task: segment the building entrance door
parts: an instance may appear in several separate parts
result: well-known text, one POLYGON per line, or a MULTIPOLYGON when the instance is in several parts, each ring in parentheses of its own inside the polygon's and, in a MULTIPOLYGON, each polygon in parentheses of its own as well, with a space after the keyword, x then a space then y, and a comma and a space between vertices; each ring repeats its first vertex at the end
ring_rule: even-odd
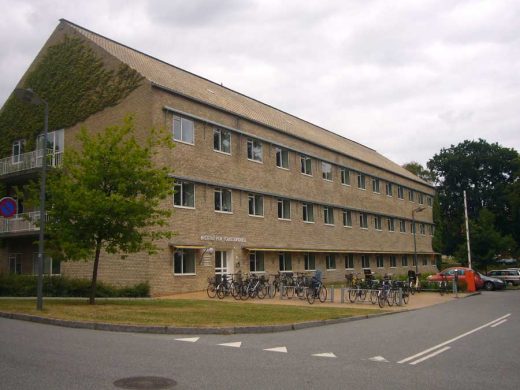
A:
POLYGON ((233 273, 232 252, 220 251, 215 251, 215 275, 219 275, 221 276, 225 274, 229 274, 233 273))

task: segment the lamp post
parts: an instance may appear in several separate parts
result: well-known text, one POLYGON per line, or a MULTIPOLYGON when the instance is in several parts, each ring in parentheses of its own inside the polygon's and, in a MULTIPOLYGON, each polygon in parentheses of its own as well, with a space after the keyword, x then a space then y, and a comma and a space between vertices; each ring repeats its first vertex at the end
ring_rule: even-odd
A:
POLYGON ((40 225, 39 238, 38 261, 37 266, 38 270, 37 281, 37 310, 43 310, 43 277, 44 255, 45 209, 46 177, 46 168, 47 162, 46 149, 48 129, 48 103, 37 95, 31 88, 27 89, 17 88, 14 92, 17 98, 28 104, 39 105, 44 105, 44 126, 43 139, 41 147, 42 163, 41 169, 40 200, 40 225))
POLYGON ((414 252, 415 271, 417 275, 418 273, 418 265, 417 256, 416 237, 415 214, 415 213, 421 212, 426 209, 424 208, 426 207, 421 206, 413 210, 412 211, 412 226, 413 232, 414 252))

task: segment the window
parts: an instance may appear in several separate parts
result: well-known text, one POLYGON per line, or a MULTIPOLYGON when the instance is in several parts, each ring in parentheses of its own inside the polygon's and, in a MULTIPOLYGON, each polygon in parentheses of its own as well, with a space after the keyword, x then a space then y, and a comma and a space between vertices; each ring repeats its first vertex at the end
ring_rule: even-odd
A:
POLYGON ((231 135, 230 131, 224 129, 218 128, 214 128, 214 150, 224 153, 231 154, 231 135))
POLYGON ((312 175, 312 160, 310 157, 301 155, 303 156, 300 156, 301 168, 301 173, 304 174, 308 175, 312 175))
POLYGON ((303 217, 303 221, 306 222, 314 222, 313 205, 309 203, 303 203, 302 205, 303 217))
POLYGON ((314 271, 315 269, 315 255, 310 253, 305 253, 304 256, 304 266, 306 271, 314 271))
POLYGON ((194 208, 195 188, 194 183, 188 182, 181 182, 176 183, 174 187, 175 192, 174 195, 174 206, 179 207, 194 208))
POLYGON ((15 164, 22 162, 22 157, 24 146, 24 140, 17 140, 13 142, 12 147, 12 163, 15 164))
POLYGON ((416 233, 416 228, 413 222, 410 222, 410 230, 412 234, 416 233))
POLYGON ((414 202, 414 192, 413 190, 409 190, 408 194, 409 200, 409 201, 414 202))
POLYGON ((322 162, 322 176, 324 180, 332 181, 332 166, 331 164, 326 162, 322 162))
POLYGON ((179 275, 184 275, 188 274, 195 275, 195 252, 192 250, 186 250, 182 249, 174 252, 174 274, 179 275))
POLYGON ((430 207, 432 207, 433 203, 433 200, 431 196, 427 196, 427 205, 430 207))
POLYGON ((250 272, 264 272, 265 268, 264 267, 264 256, 262 252, 258 252, 254 251, 249 253, 249 258, 250 268, 250 272))
POLYGON ((348 269, 354 269, 354 255, 352 254, 346 254, 345 257, 345 268, 348 269))
POLYGON ((408 259, 407 255, 402 255, 401 262, 401 263, 403 267, 407 267, 408 265, 408 259))
POLYGON ((428 225, 428 227, 429 235, 432 236, 434 235, 434 225, 428 225))
POLYGON ((22 255, 20 254, 9 254, 9 272, 12 274, 21 274, 22 272, 21 259, 22 255))
POLYGON ((382 220, 381 216, 374 216, 374 225, 375 229, 381 231, 382 229, 382 220))
POLYGON ((288 150, 279 147, 275 147, 276 155, 276 166, 280 168, 287 169, 289 169, 289 154, 288 150))
POLYGON ((423 266, 427 266, 428 264, 428 260, 427 256, 423 256, 425 255, 421 256, 422 258, 422 264, 423 266))
POLYGON ((194 144, 194 121, 178 116, 174 116, 173 120, 174 124, 173 134, 174 140, 183 142, 191 144, 194 144))
POLYGON ((291 217, 290 212, 290 200, 284 199, 278 199, 278 218, 281 219, 290 220, 291 217))
POLYGON ((388 218, 387 221, 388 230, 391 232, 395 231, 395 227, 394 218, 388 218))
POLYGON ((249 215, 254 216, 263 216, 263 196, 261 195, 254 194, 250 194, 248 195, 249 205, 249 215))
POLYGON ((215 211, 232 213, 232 205, 231 190, 226 189, 216 188, 214 193, 215 207, 215 211))
POLYGON ((350 185, 350 170, 349 170, 345 168, 342 168, 340 169, 341 183, 345 185, 350 185))
POLYGON ((420 229, 420 233, 421 235, 425 235, 426 233, 425 229, 425 225, 426 224, 422 223, 419 225, 420 229))
POLYGON ((418 196, 418 200, 419 204, 422 204, 420 205, 424 204, 424 195, 423 193, 419 193, 418 196))
POLYGON ((384 268, 384 259, 383 255, 376 255, 376 264, 378 268, 384 268))
POLYGON ((372 188, 374 193, 380 193, 380 182, 378 178, 372 178, 372 188))
POLYGON ((254 139, 248 139, 247 142, 247 158, 250 160, 258 162, 262 162, 263 160, 262 144, 261 141, 254 139))
MULTIPOLYGON (((43 273, 47 275, 61 275, 61 261, 46 255, 44 256, 43 269, 43 273)), ((33 266, 32 273, 37 276, 38 273, 38 253, 33 253, 33 266)), ((20 254, 16 256, 21 256, 20 254)), ((21 272, 21 267, 20 270, 21 272)))
POLYGON ((279 253, 279 270, 282 271, 290 271, 292 270, 292 266, 291 255, 288 253, 279 253))
POLYGON ((386 195, 389 196, 393 196, 393 184, 389 182, 387 182, 386 185, 386 195))
POLYGON ((391 255, 390 258, 390 267, 392 268, 396 268, 397 266, 397 259, 395 255, 391 255))
POLYGON ((335 255, 331 254, 327 254, 329 255, 326 255, 326 266, 327 270, 335 270, 336 268, 336 266, 335 255))
POLYGON ((399 199, 404 199, 404 187, 399 185, 397 191, 397 195, 399 199))
POLYGON ((333 225, 334 223, 334 217, 333 208, 329 206, 324 206, 323 210, 324 216, 324 223, 328 225, 333 225))
POLYGON ((369 255, 361 255, 361 258, 362 268, 370 268, 370 262, 369 255))
POLYGON ((359 173, 358 176, 358 188, 363 190, 366 189, 366 182, 365 184, 366 179, 364 174, 359 173))
POLYGON ((367 214, 363 213, 360 213, 359 218, 360 216, 360 227, 363 229, 368 229, 368 218, 367 214))
POLYGON ((412 256, 412 266, 414 266, 415 268, 417 261, 416 256, 412 256))
POLYGON ((352 214, 351 210, 343 210, 343 226, 346 227, 352 227, 352 214))
POLYGON ((400 227, 400 231, 401 233, 405 233, 406 231, 406 221, 402 219, 399 222, 400 227))

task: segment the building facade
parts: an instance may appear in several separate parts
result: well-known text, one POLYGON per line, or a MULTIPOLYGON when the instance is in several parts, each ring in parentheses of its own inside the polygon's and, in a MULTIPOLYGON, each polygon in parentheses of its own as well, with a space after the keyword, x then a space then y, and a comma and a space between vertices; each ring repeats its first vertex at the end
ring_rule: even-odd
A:
MULTIPOLYGON (((150 283, 152 295, 160 295, 204 289, 208 278, 216 273, 255 272, 270 273, 322 270, 327 282, 344 280, 346 273, 360 272, 368 268, 379 274, 389 273, 402 274, 415 267, 412 213, 415 218, 417 256, 419 272, 435 272, 435 257, 431 243, 434 230, 432 212, 434 190, 432 186, 371 149, 260 102, 120 44, 63 19, 19 84, 25 87, 32 72, 48 59, 48 54, 53 48, 72 38, 100 59, 105 69, 120 69, 122 64, 138 74, 139 83, 115 103, 103 107, 77 123, 52 130, 57 166, 62 150, 77 145, 75 137, 81 125, 96 132, 119 121, 129 113, 134 115, 141 136, 152 128, 167 128, 177 145, 173 151, 158 151, 155 163, 169 168, 177 192, 163 207, 174 208, 170 228, 175 234, 173 238, 159 243, 160 250, 156 255, 134 254, 123 260, 118 256, 104 255, 100 262, 99 279, 112 284, 127 285, 145 281, 150 283)), ((0 227, 4 245, 0 254, 0 272, 32 273, 37 228, 27 216, 19 219, 1 219, 0 227)), ((9 196, 14 185, 37 175, 38 161, 20 152, 25 140, 11 136, 11 154, 4 157, 6 169, 0 175, 9 196), (12 168, 17 160, 32 160, 27 169, 12 168)), ((90 262, 66 262, 56 265, 48 258, 46 271, 74 277, 89 277, 93 268, 90 262)))

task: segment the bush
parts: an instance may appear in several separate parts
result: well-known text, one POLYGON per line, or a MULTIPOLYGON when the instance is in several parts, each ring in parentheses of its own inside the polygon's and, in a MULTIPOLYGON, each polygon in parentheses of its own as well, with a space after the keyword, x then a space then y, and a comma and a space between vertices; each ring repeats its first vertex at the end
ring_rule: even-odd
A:
MULTIPOLYGON (((86 279, 73 279, 60 276, 44 276, 43 283, 43 295, 49 297, 88 297, 90 294, 90 280, 86 279)), ((0 296, 22 297, 37 296, 37 277, 32 275, 0 274, 0 296)), ((129 287, 116 287, 103 283, 97 282, 96 297, 149 297, 150 293, 149 283, 142 283, 129 287)))

